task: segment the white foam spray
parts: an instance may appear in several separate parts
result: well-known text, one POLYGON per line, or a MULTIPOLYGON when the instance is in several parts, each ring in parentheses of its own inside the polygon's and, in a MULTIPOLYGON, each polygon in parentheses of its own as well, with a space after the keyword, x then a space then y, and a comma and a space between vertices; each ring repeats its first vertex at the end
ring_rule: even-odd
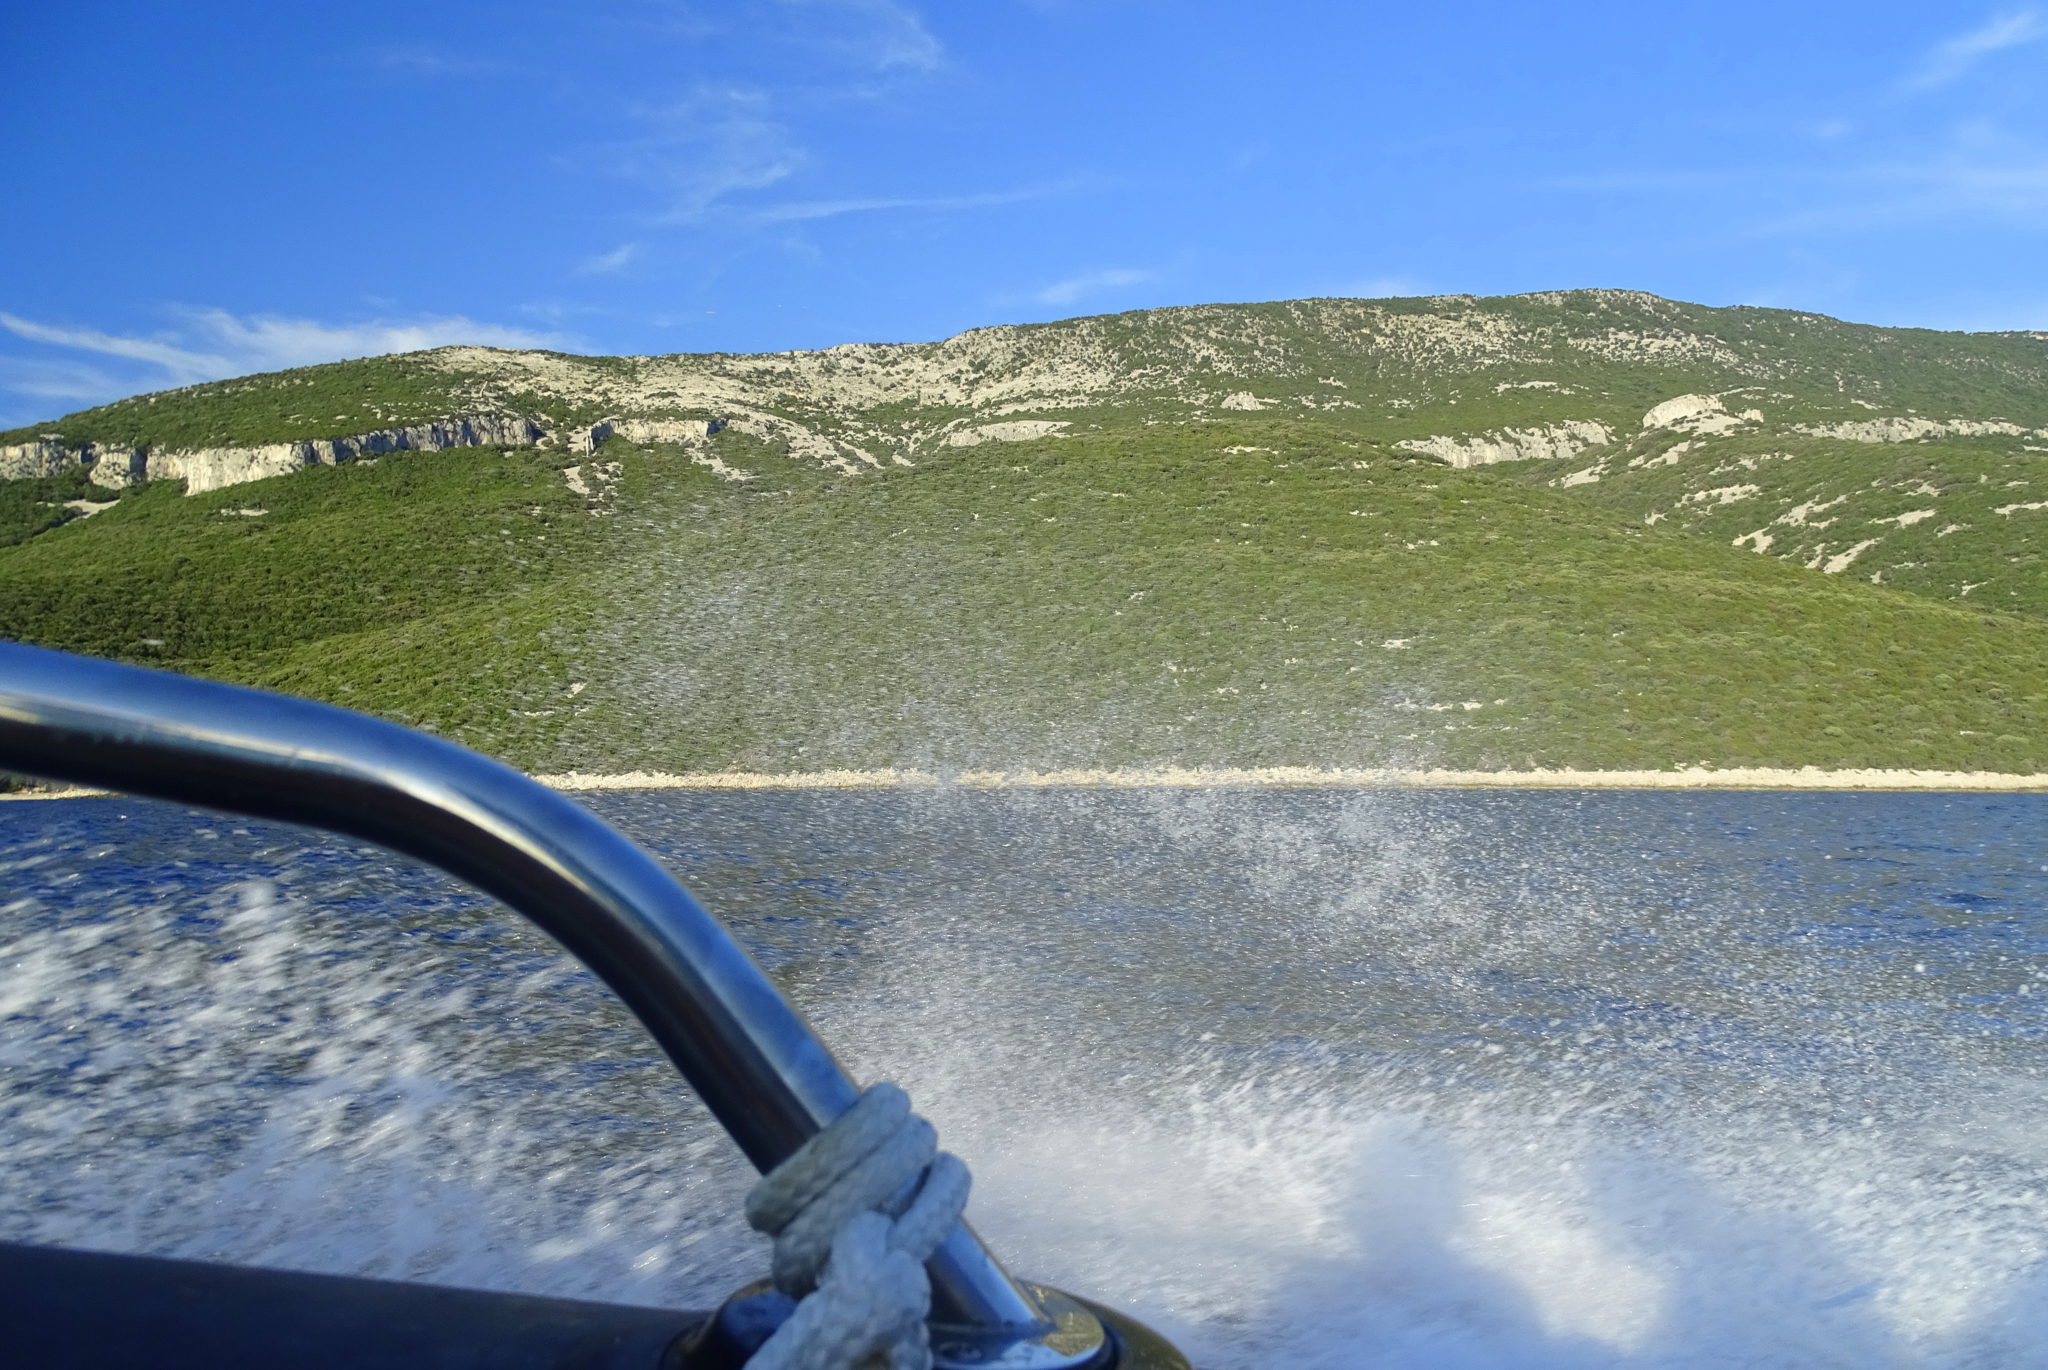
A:
MULTIPOLYGON (((1955 1027, 1954 1004, 2015 993, 2012 966, 1936 985, 1928 951, 1821 947, 1758 921, 1785 888, 1742 877, 1695 813, 1550 797, 1548 810, 1474 797, 935 794, 781 799, 698 844, 688 878, 758 942, 790 927, 780 973, 859 1075, 899 1079, 978 1174, 973 1218, 1021 1272, 1132 1309, 1208 1367, 1613 1367, 2029 1367, 2043 1356, 2048 1170, 2026 1038, 1955 1027), (794 907, 804 923, 767 925, 756 914, 794 907)), ((69 894, 107 853, 32 841, 0 851, 16 901, 0 911, 2 1237, 701 1307, 760 1271, 763 1252, 736 1217, 746 1169, 605 994, 511 918, 403 866, 348 850, 243 849, 194 878, 96 901, 69 894)), ((615 815, 648 839, 717 823, 728 798, 618 800, 615 815)), ((1877 885, 1826 896, 1849 908, 1877 885)))

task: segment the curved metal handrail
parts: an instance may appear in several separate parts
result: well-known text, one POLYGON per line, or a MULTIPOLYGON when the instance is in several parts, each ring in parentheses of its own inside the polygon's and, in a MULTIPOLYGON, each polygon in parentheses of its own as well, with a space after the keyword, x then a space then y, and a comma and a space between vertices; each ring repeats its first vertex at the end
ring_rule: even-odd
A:
MULTIPOLYGON (((851 1105, 859 1091, 828 1049, 728 932, 647 854, 576 803, 475 752, 394 724, 310 701, 0 641, 0 766, 23 773, 338 831, 423 859, 495 896, 542 928, 618 994, 754 1164, 765 1173, 851 1105)), ((933 1319, 969 1348, 963 1359, 977 1365, 1051 1366, 1086 1359, 1042 1345, 1055 1326, 1033 1293, 1017 1284, 964 1221, 927 1264, 933 1286, 933 1319)))

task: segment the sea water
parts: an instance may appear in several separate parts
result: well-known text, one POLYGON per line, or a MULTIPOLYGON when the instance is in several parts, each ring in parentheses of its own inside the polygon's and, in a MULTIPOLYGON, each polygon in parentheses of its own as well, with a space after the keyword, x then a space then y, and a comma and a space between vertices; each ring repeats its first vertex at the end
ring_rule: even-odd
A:
MULTIPOLYGON (((860 1078, 899 1080, 976 1173, 975 1222, 1016 1271, 1124 1307, 1163 1330, 1205 1367, 2030 1367, 2048 1363, 2048 1104, 2041 995, 2048 994, 2048 796, 1561 792, 904 792, 597 795, 589 804, 657 854, 763 961, 860 1078)), ((149 803, 103 798, 0 806, 0 1238, 699 1307, 763 1272, 764 1250, 738 1218, 746 1167, 607 992, 516 916, 429 870, 347 839, 149 803)))

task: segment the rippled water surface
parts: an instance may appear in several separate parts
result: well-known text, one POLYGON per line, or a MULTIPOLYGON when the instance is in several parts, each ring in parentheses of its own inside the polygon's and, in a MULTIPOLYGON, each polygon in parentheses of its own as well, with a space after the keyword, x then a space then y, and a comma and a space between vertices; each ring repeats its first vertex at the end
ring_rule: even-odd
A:
MULTIPOLYGON (((1133 1309, 1210 1367, 2037 1367, 2048 1362, 2048 1104, 2040 995, 2048 992, 2048 796, 1410 792, 944 792, 603 795, 590 804, 654 851, 755 950, 861 1077, 899 1079, 978 1174, 974 1218, 1019 1271, 1133 1309)), ((510 914, 430 871, 345 839, 128 800, 0 804, 0 1237, 695 1306, 760 1273, 764 1255, 737 1218, 745 1167, 605 992, 510 914)))

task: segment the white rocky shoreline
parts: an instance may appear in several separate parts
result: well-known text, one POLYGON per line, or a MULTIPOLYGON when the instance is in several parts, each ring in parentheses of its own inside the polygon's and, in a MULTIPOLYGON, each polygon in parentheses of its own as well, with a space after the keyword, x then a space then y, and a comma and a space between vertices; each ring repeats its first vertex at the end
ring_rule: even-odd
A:
MULTIPOLYGON (((1575 790, 1579 789, 1918 792, 2048 792, 2048 774, 1894 769, 1752 768, 1688 768, 1676 770, 1579 770, 1480 771, 1436 769, 1268 767, 1262 768, 1144 768, 940 772, 906 768, 796 772, 571 772, 533 776, 538 782, 563 792, 642 791, 965 789, 1278 789, 1286 788, 1575 790)), ((0 793, 0 802, 106 796, 112 791, 76 787, 0 793)))
POLYGON ((1089 788, 1178 789, 1239 788, 1410 788, 1941 791, 2011 792, 2048 791, 2048 774, 1916 770, 1791 768, 1689 768, 1674 770, 1491 770, 1273 767, 1259 768, 1146 768, 939 772, 901 768, 804 772, 570 773, 536 776, 542 783, 563 791, 654 790, 962 788, 972 789, 1089 788))

